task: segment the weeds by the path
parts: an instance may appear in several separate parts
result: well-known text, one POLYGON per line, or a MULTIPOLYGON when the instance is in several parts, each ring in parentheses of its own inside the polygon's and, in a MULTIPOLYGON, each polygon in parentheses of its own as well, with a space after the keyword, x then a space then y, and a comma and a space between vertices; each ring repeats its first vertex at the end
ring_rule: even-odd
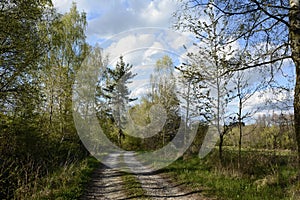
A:
POLYGON ((83 193, 86 185, 90 179, 92 172, 99 166, 99 162, 93 158, 89 157, 84 160, 80 162, 68 165, 60 168, 56 171, 44 177, 36 183, 36 187, 31 187, 32 191, 28 191, 26 196, 19 197, 22 199, 31 199, 35 200, 52 199, 58 199, 71 200, 78 199, 83 193))

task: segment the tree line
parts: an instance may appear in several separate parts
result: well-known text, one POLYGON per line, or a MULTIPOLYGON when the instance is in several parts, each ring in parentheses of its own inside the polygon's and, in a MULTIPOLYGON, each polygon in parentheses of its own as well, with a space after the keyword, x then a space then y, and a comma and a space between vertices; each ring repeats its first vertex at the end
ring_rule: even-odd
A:
POLYGON ((23 198, 29 188, 34 187, 38 179, 51 173, 59 168, 81 160, 88 154, 77 136, 72 117, 72 87, 76 71, 80 68, 81 63, 91 48, 86 41, 86 14, 78 12, 75 3, 68 12, 62 15, 56 12, 52 5, 51 1, 46 0, 30 1, 16 1, 4 0, 0 4, 1 27, 0 68, 0 114, 1 118, 0 127, 0 199, 23 198))

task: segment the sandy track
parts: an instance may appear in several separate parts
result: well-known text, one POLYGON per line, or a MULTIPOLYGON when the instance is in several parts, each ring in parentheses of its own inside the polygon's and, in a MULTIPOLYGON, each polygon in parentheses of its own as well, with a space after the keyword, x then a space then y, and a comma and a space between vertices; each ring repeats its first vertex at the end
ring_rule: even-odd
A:
POLYGON ((141 184, 142 188, 146 194, 144 199, 155 199, 163 200, 161 199, 176 200, 208 200, 201 195, 201 191, 187 191, 183 186, 174 183, 164 175, 158 173, 152 172, 151 168, 148 168, 144 166, 137 160, 134 152, 127 152, 121 155, 117 154, 110 155, 107 159, 110 159, 110 163, 115 163, 116 168, 112 169, 107 167, 103 167, 97 170, 94 174, 91 182, 88 187, 85 195, 81 198, 82 200, 97 199, 105 200, 108 199, 116 200, 127 199, 131 199, 126 196, 124 189, 124 185, 121 179, 122 173, 118 167, 125 165, 132 173, 141 184))

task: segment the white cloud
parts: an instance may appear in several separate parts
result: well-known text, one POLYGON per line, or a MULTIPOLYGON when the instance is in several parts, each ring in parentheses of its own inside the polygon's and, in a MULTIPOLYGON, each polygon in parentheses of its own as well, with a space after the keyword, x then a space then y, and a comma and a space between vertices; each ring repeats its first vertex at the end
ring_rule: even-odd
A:
POLYGON ((150 2, 144 12, 141 13, 141 18, 148 23, 150 24, 148 25, 156 25, 163 26, 167 24, 170 24, 171 17, 176 8, 176 2, 172 0, 155 0, 150 2))
POLYGON ((141 80, 136 80, 130 84, 129 83, 129 88, 131 92, 130 97, 133 98, 140 97, 150 92, 151 88, 151 84, 150 83, 148 78, 148 80, 146 79, 139 79, 141 80))
POLYGON ((293 95, 294 91, 293 90, 289 91, 286 91, 278 89, 268 89, 261 91, 254 94, 246 103, 245 107, 245 111, 257 111, 254 113, 254 117, 256 117, 259 115, 266 114, 274 112, 275 113, 293 113, 293 109, 292 105, 293 101, 293 95))
POLYGON ((105 49, 105 53, 109 54, 110 58, 113 59, 117 58, 121 55, 123 55, 127 60, 129 62, 136 65, 137 64, 141 64, 142 62, 141 60, 137 61, 137 60, 132 57, 134 57, 139 59, 143 57, 143 52, 146 50, 142 48, 144 48, 152 46, 155 41, 155 37, 151 34, 143 33, 145 34, 140 34, 136 35, 134 32, 130 32, 130 33, 118 36, 116 38, 112 38, 112 44, 108 45, 110 46, 105 49))
POLYGON ((160 42, 154 41, 152 45, 146 50, 143 56, 143 62, 148 63, 154 62, 158 59, 162 57, 166 54, 167 54, 166 49, 166 47, 162 44, 160 42))
MULTIPOLYGON (((127 61, 134 65, 149 64, 153 59, 157 59, 163 55, 173 52, 175 57, 179 58, 182 54, 183 46, 188 40, 186 36, 175 33, 171 31, 159 32, 148 30, 148 33, 141 34, 137 31, 131 35, 126 35, 126 31, 137 28, 156 27, 160 27, 163 29, 167 29, 171 27, 172 14, 178 9, 178 2, 174 0, 117 0, 113 1, 99 0, 75 0, 79 11, 85 11, 87 14, 88 25, 87 32, 87 39, 89 43, 93 44, 97 42, 106 42, 106 46, 102 48, 106 48, 106 52, 109 52, 112 64, 114 65, 119 56, 122 54, 127 61), (122 34, 125 30, 125 36, 122 34), (107 39, 111 42, 108 44, 107 39), (110 40, 112 36, 114 40, 110 40), (143 47, 148 48, 143 50, 143 47)), ((58 11, 63 13, 68 11, 72 4, 72 0, 53 0, 54 5, 58 10, 58 11)))
POLYGON ((110 60, 113 67, 121 54, 123 56, 125 61, 130 63, 135 66, 146 65, 155 65, 156 61, 161 58, 165 55, 169 55, 173 60, 175 65, 180 61, 183 60, 183 57, 185 50, 182 46, 187 42, 186 46, 191 45, 191 41, 183 35, 167 29, 153 28, 142 28, 133 30, 119 34, 107 40, 102 45, 105 54, 109 55, 110 60), (178 41, 182 42, 176 46, 173 41, 178 41))
MULTIPOLYGON (((138 96, 145 93, 149 88, 149 77, 154 68, 156 60, 164 55, 168 54, 178 59, 177 64, 184 62, 188 59, 186 55, 187 52, 183 49, 183 45, 187 46, 188 52, 192 52, 197 53, 199 49, 190 43, 194 37, 192 33, 186 33, 180 34, 166 30, 171 27, 172 14, 177 8, 177 2, 174 0, 115 0, 111 1, 105 0, 76 0, 77 6, 79 11, 85 11, 87 14, 88 23, 87 38, 90 43, 106 39, 105 52, 110 54, 110 64, 114 66, 119 56, 123 54, 125 62, 133 64, 133 72, 138 74, 129 88, 133 91, 133 96, 138 96), (156 29, 142 29, 129 32, 122 32, 134 29, 140 27, 160 27, 165 29, 160 31, 156 29)), ((260 112, 264 113, 270 108, 264 103, 268 98, 274 98, 274 93, 266 90, 263 95, 255 94, 247 101, 246 110, 256 109, 258 106, 262 107, 260 112)), ((72 4, 72 0, 52 0, 58 11, 63 13, 68 11, 72 4)), ((259 73, 248 73, 250 82, 261 82, 264 77, 256 75, 259 73)), ((287 64, 284 68, 284 73, 289 74, 294 74, 294 68, 287 64)), ((290 98, 293 94, 292 93, 275 95, 276 98, 280 97, 281 99, 290 98)), ((236 42, 232 44, 232 49, 238 49, 240 45, 236 42)), ((228 51, 229 47, 225 47, 225 51, 228 51)), ((206 21, 209 19, 203 18, 202 21, 206 21)))
POLYGON ((121 54, 124 58, 125 63, 129 63, 133 65, 132 72, 137 74, 137 75, 128 86, 132 92, 132 97, 140 96, 145 94, 149 91, 150 83, 150 75, 152 74, 156 64, 157 59, 161 58, 165 55, 169 55, 172 59, 177 60, 181 59, 179 55, 183 55, 184 49, 178 46, 174 45, 174 41, 181 42, 181 46, 186 42, 192 43, 183 35, 167 29, 153 28, 142 28, 120 33, 102 43, 104 50, 104 54, 108 54, 110 59, 110 66, 115 66, 118 59, 121 54))
MULTIPOLYGON (((88 22, 88 31, 87 29, 88 38, 102 38, 106 38, 117 33, 138 27, 160 27, 171 28, 172 13, 177 10, 177 2, 174 0, 126 0, 117 0, 113 1, 101 0, 76 0, 77 5, 79 12, 84 10, 87 14, 88 22)), ((68 11, 72 4, 72 0, 53 0, 53 2, 58 11, 63 13, 68 11)))

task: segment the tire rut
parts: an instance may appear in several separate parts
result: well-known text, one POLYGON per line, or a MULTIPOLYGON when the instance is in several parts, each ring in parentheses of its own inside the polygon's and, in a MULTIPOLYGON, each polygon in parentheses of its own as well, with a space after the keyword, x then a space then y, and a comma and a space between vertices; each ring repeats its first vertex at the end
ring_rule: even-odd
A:
POLYGON ((102 168, 96 170, 94 174, 86 192, 84 196, 79 199, 84 200, 112 200, 110 199, 118 200, 125 199, 126 195, 124 189, 122 179, 121 181, 122 172, 119 171, 115 169, 106 168, 102 167, 102 168))
POLYGON ((102 165, 94 172, 90 182, 87 187, 85 193, 80 199, 83 200, 119 200, 126 199, 127 197, 124 187, 123 181, 121 179, 123 172, 118 168, 117 167, 120 161, 120 155, 116 154, 107 157, 106 160, 116 167, 114 168, 110 168, 103 165, 102 165))
POLYGON ((170 179, 165 176, 159 174, 154 172, 151 172, 151 168, 143 166, 136 158, 134 153, 125 153, 124 156, 124 160, 126 164, 131 171, 136 177, 139 182, 140 182, 142 187, 146 193, 147 199, 160 200, 166 199, 171 200, 202 200, 207 199, 199 194, 202 191, 186 191, 181 185, 173 183, 170 179))

